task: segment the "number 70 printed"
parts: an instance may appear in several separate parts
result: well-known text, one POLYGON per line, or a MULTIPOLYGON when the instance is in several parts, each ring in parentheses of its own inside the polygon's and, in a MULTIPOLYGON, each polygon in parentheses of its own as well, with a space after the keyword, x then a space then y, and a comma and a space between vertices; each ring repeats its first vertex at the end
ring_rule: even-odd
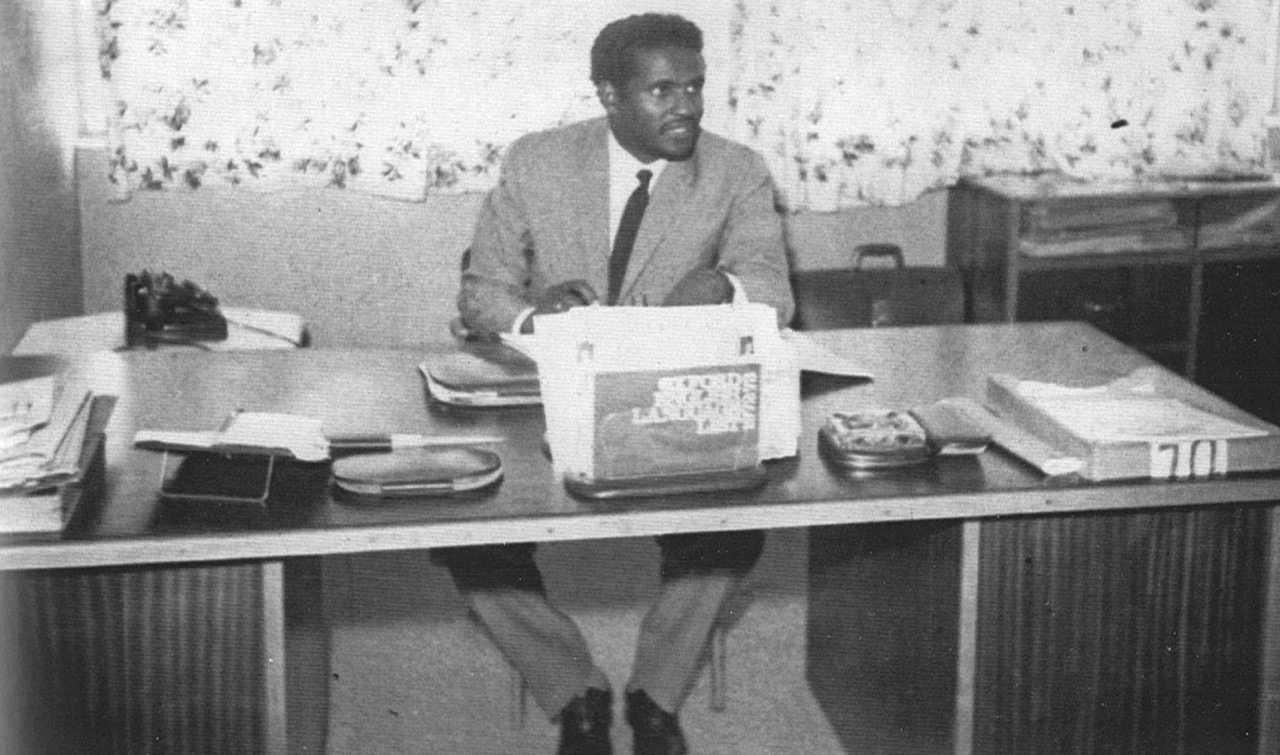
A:
POLYGON ((1175 479, 1202 478, 1227 474, 1227 440, 1196 439, 1191 441, 1173 442, 1151 442, 1150 447, 1150 477, 1154 479, 1175 479))

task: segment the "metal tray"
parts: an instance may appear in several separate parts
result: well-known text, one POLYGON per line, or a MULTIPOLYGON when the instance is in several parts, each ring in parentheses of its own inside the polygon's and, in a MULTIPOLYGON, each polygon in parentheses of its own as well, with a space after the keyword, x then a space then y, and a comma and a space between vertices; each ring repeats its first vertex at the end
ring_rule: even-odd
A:
POLYGON ((819 449, 828 460, 840 467, 852 470, 892 469, 925 463, 935 456, 924 429, 915 418, 905 411, 872 410, 868 411, 832 413, 819 431, 819 449))

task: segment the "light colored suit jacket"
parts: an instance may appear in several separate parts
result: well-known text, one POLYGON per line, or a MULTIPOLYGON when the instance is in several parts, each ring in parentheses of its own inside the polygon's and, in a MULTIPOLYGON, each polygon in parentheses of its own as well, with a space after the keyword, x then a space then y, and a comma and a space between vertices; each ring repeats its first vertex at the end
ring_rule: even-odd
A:
MULTIPOLYGON (((603 298, 612 243, 609 232, 607 120, 603 117, 525 136, 512 143, 504 161, 498 186, 491 191, 479 216, 458 302, 464 324, 475 332, 503 332, 550 285, 572 279, 586 279, 603 298)), ((737 276, 749 300, 776 307, 780 325, 789 323, 793 310, 781 215, 777 208, 774 184, 762 158, 749 148, 704 131, 690 160, 668 164, 651 190, 650 200, 635 242, 618 303, 659 305, 668 293, 694 267, 721 268, 737 276)))

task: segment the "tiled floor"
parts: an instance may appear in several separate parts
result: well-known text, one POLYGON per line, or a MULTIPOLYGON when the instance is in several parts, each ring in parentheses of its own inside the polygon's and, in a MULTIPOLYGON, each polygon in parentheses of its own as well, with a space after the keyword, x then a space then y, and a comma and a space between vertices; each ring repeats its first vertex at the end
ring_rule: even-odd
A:
MULTIPOLYGON (((329 752, 359 755, 392 753, 533 754, 554 752, 558 733, 529 699, 523 724, 513 722, 510 672, 488 640, 467 620, 445 572, 429 564, 425 552, 331 559, 326 565, 326 602, 333 632, 329 752)), ((728 640, 729 705, 723 713, 710 710, 708 677, 704 673, 680 715, 694 753, 740 755, 783 753, 844 754, 805 681, 804 646, 806 539, 802 530, 771 532, 765 554, 747 583, 745 607, 728 640)), ((547 546, 540 552, 549 588, 558 602, 577 618, 601 665, 619 689, 627 680, 638 622, 656 585, 656 549, 647 538, 547 546)), ((617 755, 630 754, 630 731, 622 721, 620 700, 614 730, 617 755)))

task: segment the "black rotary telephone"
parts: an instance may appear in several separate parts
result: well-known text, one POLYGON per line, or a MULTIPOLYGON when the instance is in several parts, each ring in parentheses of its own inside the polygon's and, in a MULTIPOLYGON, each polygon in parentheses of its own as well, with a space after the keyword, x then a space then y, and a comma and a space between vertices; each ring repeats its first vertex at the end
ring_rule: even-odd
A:
POLYGON ((125 275, 124 300, 126 345, 153 348, 158 345, 225 340, 228 335, 227 322, 219 310, 217 298, 187 279, 179 283, 168 273, 153 274, 147 270, 139 274, 125 275))

